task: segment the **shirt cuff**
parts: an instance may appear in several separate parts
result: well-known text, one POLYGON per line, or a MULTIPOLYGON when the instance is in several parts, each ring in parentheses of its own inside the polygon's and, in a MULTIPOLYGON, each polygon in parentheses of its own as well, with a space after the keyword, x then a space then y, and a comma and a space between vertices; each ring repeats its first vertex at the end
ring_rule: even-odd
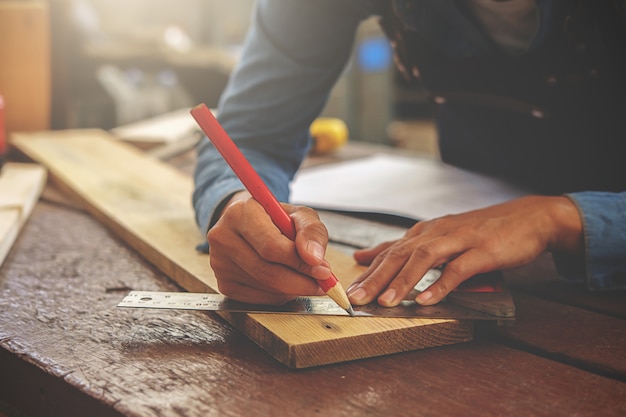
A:
POLYGON ((196 214, 198 223, 201 231, 206 234, 210 228, 216 223, 218 219, 217 215, 232 196, 236 193, 245 189, 238 179, 230 179, 217 184, 213 187, 210 193, 205 193, 196 204, 196 214))
POLYGON ((589 290, 626 289, 626 193, 594 192, 580 192, 566 195, 577 205, 583 224, 585 254, 583 258, 559 253, 553 254, 557 271, 565 278, 576 281, 585 281, 589 290))

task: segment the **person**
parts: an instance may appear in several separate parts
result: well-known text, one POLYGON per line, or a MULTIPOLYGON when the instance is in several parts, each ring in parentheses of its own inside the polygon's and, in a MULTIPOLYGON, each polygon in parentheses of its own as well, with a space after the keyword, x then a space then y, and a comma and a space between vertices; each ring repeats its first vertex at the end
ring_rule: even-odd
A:
POLYGON ((299 295, 321 295, 317 281, 328 278, 331 266, 323 259, 328 240, 327 232, 314 210, 288 204, 289 184, 310 148, 309 125, 319 115, 333 85, 348 61, 360 21, 377 15, 394 49, 399 70, 412 82, 421 82, 435 97, 440 152, 443 162, 501 178, 534 191, 531 195, 486 208, 416 223, 401 239, 354 252, 355 260, 369 267, 346 291, 355 306, 375 301, 384 306, 396 306, 429 268, 445 265, 441 278, 415 299, 424 306, 437 303, 463 281, 479 273, 522 266, 545 252, 551 252, 559 274, 592 290, 626 289, 626 46, 624 1, 558 0, 258 0, 241 61, 230 79, 217 110, 221 123, 293 218, 297 231, 295 243, 283 238, 259 205, 248 194, 206 138, 199 146, 193 200, 199 227, 206 233, 211 261, 221 292, 238 300, 259 303, 282 303, 299 295))

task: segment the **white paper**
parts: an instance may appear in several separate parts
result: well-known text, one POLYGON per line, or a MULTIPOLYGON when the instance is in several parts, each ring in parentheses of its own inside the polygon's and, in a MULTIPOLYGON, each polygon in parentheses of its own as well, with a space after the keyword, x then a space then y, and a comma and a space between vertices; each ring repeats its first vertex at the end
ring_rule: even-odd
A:
POLYGON ((384 154, 377 154, 370 157, 300 170, 291 186, 292 193, 291 202, 320 209, 339 210, 358 212, 371 212, 397 215, 416 220, 430 219, 449 214, 459 213, 503 202, 526 194, 527 193, 502 181, 459 169, 435 160, 384 154))

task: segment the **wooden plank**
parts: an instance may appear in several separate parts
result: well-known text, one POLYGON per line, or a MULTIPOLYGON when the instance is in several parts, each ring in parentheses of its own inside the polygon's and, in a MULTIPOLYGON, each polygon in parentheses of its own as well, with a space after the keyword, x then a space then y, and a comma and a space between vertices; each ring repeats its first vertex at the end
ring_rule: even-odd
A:
POLYGON ((514 326, 498 328, 498 333, 513 346, 540 353, 545 356, 624 381, 626 381, 626 320, 579 308, 545 300, 517 292, 514 297, 518 312, 517 322, 514 326))
POLYGON ((4 210, 0 210, 0 265, 1 265, 9 252, 19 232, 19 210, 15 209, 11 210, 4 210))
POLYGON ((6 163, 0 173, 0 265, 2 264, 16 239, 24 223, 30 214, 44 187, 46 178, 46 172, 42 167, 34 164, 6 163))
POLYGON ((555 269, 551 255, 546 254, 531 264, 506 272, 506 278, 511 288, 546 299, 556 301, 560 303, 575 306, 619 318, 626 319, 626 290, 594 291, 588 290, 584 284, 568 282, 559 276, 555 269))
MULTIPOLYGON (((117 142, 101 130, 79 130, 35 133, 14 135, 12 142, 19 150, 48 167, 51 176, 61 188, 77 196, 91 213, 158 268, 188 291, 217 291, 216 280, 210 268, 207 255, 198 254, 194 248, 203 239, 196 227, 191 203, 192 181, 190 177, 126 144, 117 142)), ((472 323, 453 320, 395 319, 307 317, 250 314, 223 316, 281 362, 291 367, 308 367, 416 349, 470 341, 473 335, 472 323), (355 340, 360 348, 355 348, 355 340)), ((329 250, 329 260, 343 284, 347 285, 363 270, 347 255, 329 250)))

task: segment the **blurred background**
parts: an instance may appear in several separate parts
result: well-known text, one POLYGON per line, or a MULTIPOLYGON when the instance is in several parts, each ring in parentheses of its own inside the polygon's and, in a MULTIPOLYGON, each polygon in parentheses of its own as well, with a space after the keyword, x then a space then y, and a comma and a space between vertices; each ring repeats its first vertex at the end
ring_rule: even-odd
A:
MULTIPOLYGON (((238 58, 254 5, 252 0, 0 0, 0 93, 6 101, 5 117, 8 131, 26 130, 98 128, 108 130, 190 107, 201 102, 214 107, 238 58)), ((375 18, 362 23, 350 63, 335 87, 323 115, 342 119, 348 126, 351 140, 377 143, 436 154, 436 134, 431 120, 432 108, 420 86, 407 89, 393 65, 392 52, 375 18)))

